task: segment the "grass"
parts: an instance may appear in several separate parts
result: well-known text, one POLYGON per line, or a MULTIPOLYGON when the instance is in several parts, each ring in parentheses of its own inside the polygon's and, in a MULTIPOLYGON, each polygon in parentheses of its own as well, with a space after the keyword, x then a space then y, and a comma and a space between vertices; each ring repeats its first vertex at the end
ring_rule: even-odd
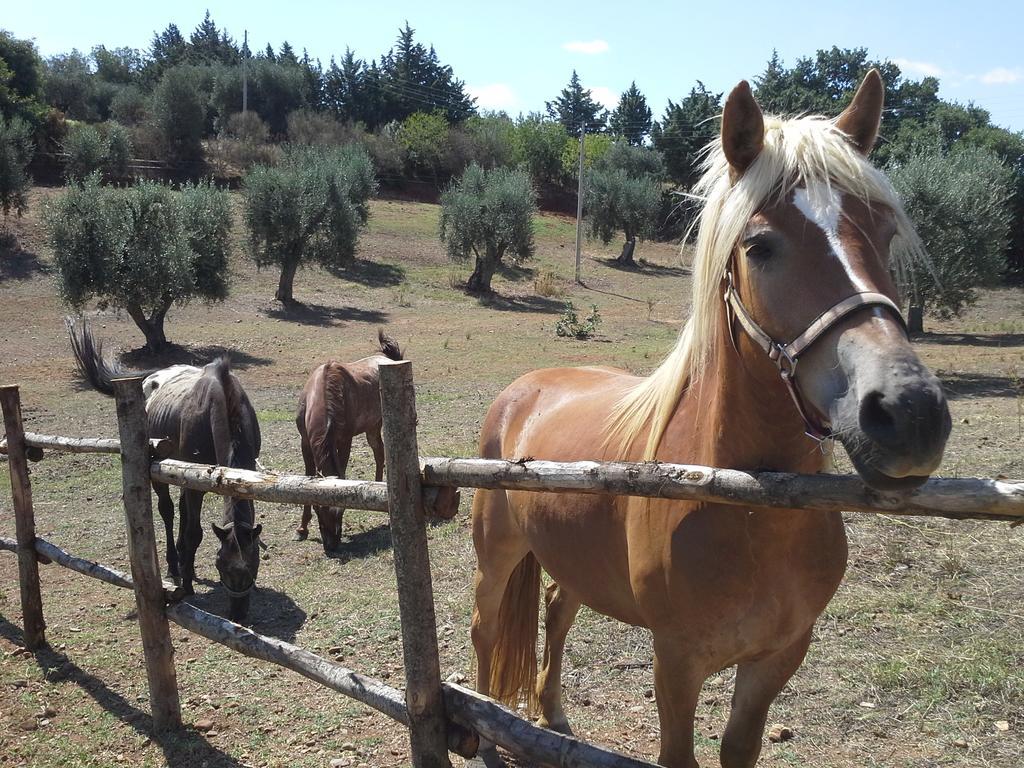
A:
MULTIPOLYGON (((401 342, 415 368, 421 454, 474 455, 481 418, 496 395, 520 374, 541 366, 608 364, 648 373, 670 348, 685 310, 689 278, 680 271, 612 269, 602 262, 619 248, 584 243, 584 288, 573 283, 573 222, 564 216, 542 216, 537 224, 537 257, 494 283, 504 303, 486 306, 460 290, 471 265, 451 265, 437 239, 437 206, 377 200, 359 250, 360 266, 350 274, 303 269, 296 279, 296 298, 318 308, 303 323, 272 313, 276 274, 255 272, 240 251, 231 263, 237 281, 227 303, 171 309, 169 337, 183 344, 227 346, 260 417, 264 446, 260 461, 277 471, 302 470, 293 410, 307 373, 325 358, 355 359, 374 351, 378 324, 401 342), (598 338, 585 344, 555 337, 563 297, 543 294, 555 284, 580 308, 598 304, 603 321, 598 338)), ((1021 532, 990 524, 848 515, 850 561, 846 580, 821 619, 806 662, 777 701, 769 718, 795 729, 793 741, 766 745, 759 766, 1019 766, 1024 763, 1024 622, 1021 532), (993 722, 1010 721, 1010 732, 996 732, 993 722)), ((19 641, 16 560, 0 554, 0 764, 44 766, 322 766, 344 753, 371 767, 408 766, 407 735, 386 719, 297 677, 172 629, 185 718, 212 717, 218 735, 150 739, 146 687, 131 595, 49 567, 42 570, 44 607, 55 652, 42 669, 35 660, 6 655, 19 641), (60 711, 49 725, 28 733, 17 724, 53 701, 60 711)), ((323 653, 338 647, 344 664, 403 685, 393 558, 385 519, 377 513, 345 512, 345 557, 325 559, 318 541, 291 542, 299 509, 262 503, 256 507, 268 546, 254 603, 257 630, 323 653)), ((656 704, 642 694, 652 687, 650 634, 584 610, 569 637, 564 678, 567 713, 581 736, 648 758, 658 753, 656 704)), ((6 376, 21 384, 27 429, 102 437, 117 433, 111 402, 76 385, 50 277, 41 273, 0 287, 0 341, 6 376)), ((120 477, 114 457, 52 457, 31 467, 39 531, 72 551, 126 569, 120 477)), ((918 349, 933 370, 1010 380, 1022 357, 1019 291, 987 291, 963 320, 932 322, 918 349)), ((955 426, 942 474, 1023 476, 1019 387, 1001 386, 969 390, 951 402, 955 426)), ((468 518, 473 493, 466 491, 459 516, 429 530, 443 674, 473 675, 469 628, 474 561, 468 518)), ((735 674, 727 669, 706 684, 698 709, 697 740, 701 765, 715 765, 735 674)), ((106 311, 94 319, 112 349, 142 346, 129 320, 106 311)), ((34 193, 30 213, 15 225, 21 245, 50 263, 38 233, 41 190, 34 193)), ((201 578, 214 580, 212 522, 220 502, 208 495, 198 565, 201 578)), ((678 266, 676 246, 643 243, 637 256, 654 265, 678 266)), ((372 458, 363 438, 355 439, 350 477, 372 477, 372 458)), ((203 583, 196 603, 222 612, 223 594, 203 583)), ((10 498, 6 472, 0 472, 0 498, 10 498)))

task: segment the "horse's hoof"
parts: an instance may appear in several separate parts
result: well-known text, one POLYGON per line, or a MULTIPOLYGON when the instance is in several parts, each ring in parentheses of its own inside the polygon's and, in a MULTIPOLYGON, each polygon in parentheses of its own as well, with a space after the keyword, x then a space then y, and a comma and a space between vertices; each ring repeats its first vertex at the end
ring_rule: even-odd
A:
POLYGON ((564 718, 560 720, 549 722, 543 716, 538 719, 537 723, 540 727, 548 729, 567 736, 575 736, 569 724, 568 720, 564 718))
POLYGON ((195 592, 193 587, 191 583, 189 583, 182 586, 182 592, 184 596, 194 596, 195 592))
POLYGON ((298 529, 293 537, 293 541, 299 542, 307 540, 308 535, 308 531, 300 529, 298 529))

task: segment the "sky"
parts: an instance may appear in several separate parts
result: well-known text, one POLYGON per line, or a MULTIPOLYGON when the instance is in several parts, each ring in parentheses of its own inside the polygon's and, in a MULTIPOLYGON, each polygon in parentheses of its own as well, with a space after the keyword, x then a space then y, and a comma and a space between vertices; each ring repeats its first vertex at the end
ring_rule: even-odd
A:
POLYGON ((20 38, 32 38, 43 56, 94 46, 148 48, 154 32, 174 22, 187 37, 209 9, 215 22, 240 41, 247 28, 252 51, 287 40, 299 53, 304 48, 324 64, 350 46, 359 58, 374 59, 391 47, 399 28, 408 20, 420 42, 434 45, 439 56, 467 86, 481 108, 505 110, 511 114, 541 110, 566 85, 574 69, 595 98, 611 107, 634 80, 658 118, 668 102, 685 97, 698 79, 713 91, 727 91, 742 79, 751 80, 761 73, 775 48, 787 65, 824 47, 867 47, 870 57, 895 60, 908 78, 940 77, 942 98, 986 107, 997 125, 1024 131, 1024 1, 1007 0, 973 3, 944 1, 764 2, 699 3, 590 0, 586 3, 522 0, 501 3, 467 0, 421 2, 271 2, 231 0, 213 3, 182 0, 171 4, 115 0, 90 3, 65 0, 5 2, 0 26, 20 38))

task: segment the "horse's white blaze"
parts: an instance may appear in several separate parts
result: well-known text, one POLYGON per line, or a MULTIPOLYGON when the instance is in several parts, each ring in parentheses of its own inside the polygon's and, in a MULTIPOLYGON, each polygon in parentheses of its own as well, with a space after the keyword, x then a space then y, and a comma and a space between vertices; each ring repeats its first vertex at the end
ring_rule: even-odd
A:
POLYGON ((808 220, 822 230, 836 258, 842 265, 849 279, 859 291, 871 290, 854 270, 839 233, 839 225, 842 215, 842 192, 824 183, 816 182, 797 188, 794 194, 794 204, 808 220))

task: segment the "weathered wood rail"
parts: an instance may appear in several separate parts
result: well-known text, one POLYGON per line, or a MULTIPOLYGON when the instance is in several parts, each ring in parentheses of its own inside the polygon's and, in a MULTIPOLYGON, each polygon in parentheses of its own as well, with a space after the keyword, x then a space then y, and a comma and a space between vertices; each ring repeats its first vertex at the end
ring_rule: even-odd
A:
POLYGON ((781 509, 794 508, 1024 522, 1024 481, 937 478, 910 492, 883 493, 868 488, 855 476, 790 474, 653 463, 514 461, 417 457, 415 404, 409 363, 382 365, 381 378, 388 474, 387 483, 310 477, 206 466, 171 460, 169 441, 145 441, 139 379, 116 382, 120 439, 75 438, 22 432, 17 388, 2 388, 7 439, 0 441, 0 453, 7 453, 14 493, 18 539, 0 538, 0 549, 18 554, 26 644, 33 648, 45 642, 37 565, 50 563, 136 593, 155 726, 173 728, 181 724, 168 621, 245 655, 282 666, 384 713, 410 730, 411 762, 415 768, 449 768, 448 749, 470 758, 483 738, 533 762, 569 768, 651 768, 652 764, 538 727, 492 700, 460 686, 440 681, 434 609, 424 518, 450 516, 457 498, 450 489, 464 487, 542 492, 608 494, 701 501, 781 509), (280 504, 314 504, 390 512, 407 682, 404 692, 291 644, 257 633, 180 601, 180 588, 159 578, 148 481, 280 504), (132 574, 73 555, 35 534, 27 460, 39 460, 46 451, 121 455, 132 574))
POLYGON ((915 490, 904 492, 882 492, 869 488, 856 475, 804 475, 792 473, 757 472, 663 463, 514 461, 454 458, 425 458, 420 461, 424 484, 495 489, 625 495, 690 500, 772 508, 798 508, 825 511, 847 511, 986 520, 1024 520, 1024 481, 945 478, 932 478, 915 490))

